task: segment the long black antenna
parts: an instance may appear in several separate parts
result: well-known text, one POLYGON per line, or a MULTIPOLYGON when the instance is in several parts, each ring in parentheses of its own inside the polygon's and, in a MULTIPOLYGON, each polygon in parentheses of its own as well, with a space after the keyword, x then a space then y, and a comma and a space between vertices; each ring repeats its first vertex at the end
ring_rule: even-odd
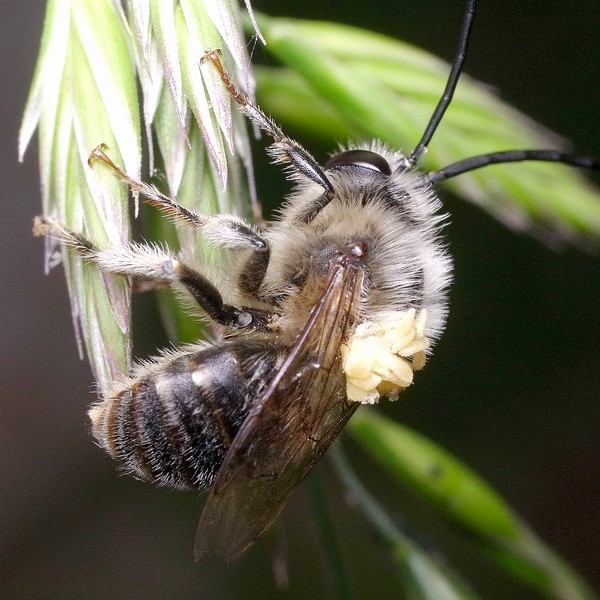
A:
POLYGON ((441 169, 429 172, 428 177, 432 182, 443 181, 469 171, 475 170, 488 165, 526 161, 537 161, 562 163, 585 169, 600 170, 600 159, 591 157, 574 155, 554 150, 508 150, 475 156, 453 163, 441 169))
POLYGON ((409 166, 415 165, 418 161, 427 151, 427 147, 434 133, 441 121, 445 112, 450 104, 460 76, 467 53, 472 27, 474 21, 477 4, 477 0, 468 0, 463 20, 458 49, 443 93, 430 120, 420 141, 410 155, 406 159, 409 166))

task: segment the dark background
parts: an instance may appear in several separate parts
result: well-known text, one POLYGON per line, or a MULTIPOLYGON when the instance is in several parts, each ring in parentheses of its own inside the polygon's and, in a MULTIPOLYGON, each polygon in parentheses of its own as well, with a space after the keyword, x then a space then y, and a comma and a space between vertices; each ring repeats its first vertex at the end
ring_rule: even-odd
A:
MULTIPOLYGON (((91 442, 85 412, 93 397, 91 375, 86 363, 79 361, 73 337, 64 280, 59 270, 46 279, 42 271, 42 243, 30 237, 31 219, 40 210, 36 149, 32 147, 23 166, 17 163, 17 132, 41 34, 44 3, 2 0, 0 22, 2 105, 0 116, 2 217, 0 221, 0 374, 0 598, 149 598, 326 597, 330 596, 302 492, 287 512, 291 585, 287 592, 278 592, 271 578, 269 544, 260 543, 230 569, 213 559, 193 564, 191 548, 200 502, 195 494, 162 490, 116 475, 112 462, 91 442)), ((439 442, 489 480, 534 529, 600 588, 600 440, 599 433, 600 349, 600 259, 573 249, 554 252, 522 236, 512 234, 477 209, 445 195, 452 222, 447 234, 457 264, 449 327, 419 384, 385 412, 439 442)), ((486 1, 479 15, 466 71, 502 90, 502 97, 574 142, 574 150, 600 156, 600 2, 486 1)), ((448 59, 453 56, 463 3, 438 1, 308 2, 294 5, 280 0, 255 0, 255 8, 271 14, 333 19, 403 37, 448 59)), ((484 598, 530 598, 530 594, 484 563, 421 503, 371 465, 362 453, 351 453, 360 471, 372 471, 370 486, 392 512, 408 518, 427 546, 434 547, 472 581, 484 598)), ((359 597, 385 597, 398 587, 386 555, 363 520, 334 492, 331 503, 359 597)), ((336 480, 325 471, 326 482, 333 488, 336 480)), ((259 180, 263 194, 273 186, 259 180)), ((271 175, 281 181, 277 167, 271 175)))

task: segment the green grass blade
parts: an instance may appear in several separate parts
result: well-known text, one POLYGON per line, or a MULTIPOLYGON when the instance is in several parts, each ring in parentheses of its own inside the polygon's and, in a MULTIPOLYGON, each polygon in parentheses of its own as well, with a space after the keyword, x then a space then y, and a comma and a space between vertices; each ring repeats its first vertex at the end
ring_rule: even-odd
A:
MULTIPOLYGON (((135 176, 140 173, 140 132, 135 74, 121 20, 111 0, 76 3, 54 0, 48 4, 41 50, 21 129, 20 150, 24 152, 34 130, 39 127, 43 211, 102 245, 126 242, 129 231, 127 189, 108 169, 88 167, 87 161, 90 151, 100 143, 108 143, 115 158, 135 176)), ((107 278, 63 251, 63 258, 71 299, 73 319, 79 341, 83 340, 100 390, 106 390, 115 378, 128 369, 130 357, 129 334, 129 292, 125 282, 107 278)), ((52 264, 56 249, 51 240, 47 242, 47 265, 52 264)))
MULTIPOLYGON (((247 194, 239 161, 229 156, 234 144, 233 123, 239 124, 237 117, 232 118, 229 95, 212 72, 205 78, 199 64, 205 46, 224 48, 223 62, 239 64, 243 80, 250 83, 249 62, 237 27, 238 7, 230 2, 211 3, 210 10, 203 10, 195 3, 185 0, 177 3, 128 0, 126 11, 111 0, 49 0, 40 53, 20 132, 19 149, 21 158, 38 127, 43 211, 102 247, 127 243, 130 236, 128 189, 111 169, 97 161, 91 169, 87 163, 90 152, 100 144, 107 144, 110 158, 134 179, 141 179, 142 149, 140 127, 142 109, 146 122, 150 167, 159 162, 167 176, 168 192, 184 204, 203 212, 240 212, 247 194), (141 108, 137 92, 138 81, 144 97, 141 108), (154 134, 161 154, 154 157, 154 134), (226 178, 230 191, 224 192, 226 178)), ((101 274, 64 250, 61 251, 71 298, 72 314, 79 346, 86 349, 100 392, 105 392, 130 369, 130 291, 126 281, 101 274)), ((194 232, 172 230, 162 238, 172 238, 174 247, 187 246, 210 265, 212 260, 194 232)), ((177 339, 195 340, 199 327, 180 310, 175 316, 177 339)), ((46 239, 46 270, 57 263, 57 248, 52 239, 46 239)), ((245 168, 251 168, 244 128, 234 138, 242 151, 245 168)))
POLYGON ((424 551, 406 535, 402 531, 394 522, 374 497, 370 494, 356 475, 339 447, 335 446, 330 449, 329 454, 339 476, 350 493, 353 500, 362 510, 381 538, 389 548, 391 556, 398 570, 399 580, 409 598, 413 600, 476 600, 477 596, 457 575, 449 570, 424 551))
POLYGON ((467 467, 436 444, 411 430, 368 409, 361 409, 354 416, 347 429, 363 448, 400 480, 418 494, 430 501, 451 521, 461 526, 471 539, 475 538, 494 561, 518 578, 550 597, 562 600, 590 600, 597 597, 577 573, 533 533, 488 484, 467 467))

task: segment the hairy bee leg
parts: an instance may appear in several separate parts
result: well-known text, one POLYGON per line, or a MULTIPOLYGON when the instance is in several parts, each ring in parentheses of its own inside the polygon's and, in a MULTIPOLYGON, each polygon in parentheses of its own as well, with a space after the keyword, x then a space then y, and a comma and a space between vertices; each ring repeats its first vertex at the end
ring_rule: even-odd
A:
POLYGON ((202 231, 208 241, 215 245, 233 249, 251 247, 260 253, 265 252, 267 248, 267 242, 256 229, 242 219, 231 215, 203 215, 182 206, 163 193, 155 186, 133 178, 126 174, 106 153, 107 147, 104 143, 92 150, 88 159, 88 164, 92 167, 95 160, 101 161, 114 171, 124 182, 128 184, 132 192, 141 195, 144 202, 154 207, 175 221, 180 221, 202 231))
POLYGON ((183 262, 166 248, 154 245, 132 243, 128 245, 105 248, 100 248, 83 236, 71 230, 53 219, 46 217, 37 217, 34 224, 34 235, 50 235, 76 252, 83 258, 92 262, 105 272, 141 280, 182 286, 190 293, 201 308, 214 322, 232 329, 271 330, 275 327, 273 316, 265 311, 251 308, 232 306, 224 303, 223 298, 217 287, 204 276, 183 262))
POLYGON ((305 211, 303 220, 309 222, 323 208, 331 201, 334 195, 333 186, 323 170, 309 152, 294 140, 285 135, 275 122, 271 119, 259 108, 253 104, 248 96, 236 88, 226 72, 220 59, 220 51, 216 50, 206 53, 201 59, 201 63, 209 61, 215 66, 226 88, 243 113, 254 123, 275 141, 267 150, 276 163, 291 164, 298 172, 323 188, 324 192, 315 202, 315 204, 305 211))
POLYGON ((238 285, 241 291, 254 297, 257 297, 259 289, 265 277, 269 263, 270 257, 270 252, 268 247, 264 253, 253 253, 245 264, 238 278, 238 285))

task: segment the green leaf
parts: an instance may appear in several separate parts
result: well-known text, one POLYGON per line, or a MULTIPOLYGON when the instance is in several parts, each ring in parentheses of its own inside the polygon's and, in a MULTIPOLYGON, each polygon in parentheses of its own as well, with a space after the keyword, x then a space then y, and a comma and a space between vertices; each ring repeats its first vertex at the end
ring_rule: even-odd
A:
POLYGON ((498 536, 508 540, 515 540, 519 533, 519 523, 508 507, 485 482, 475 476, 471 470, 428 439, 367 409, 359 411, 349 427, 354 436, 375 456, 404 481, 424 496, 433 501, 452 518, 471 530, 486 536, 498 536))
MULTIPOLYGON (((258 20, 268 42, 267 48, 286 68, 271 69, 263 68, 259 71, 259 99, 263 108, 285 124, 301 128, 308 135, 334 134, 329 142, 378 138, 409 153, 418 142, 444 87, 451 66, 431 55, 396 39, 338 24, 262 17, 258 20)), ((444 184, 465 198, 479 205, 510 226, 543 237, 549 242, 564 240, 579 244, 598 244, 600 237, 600 195, 578 170, 554 164, 530 162, 524 164, 496 165, 463 175, 444 184)), ((499 99, 484 85, 463 75, 454 99, 432 141, 422 166, 433 170, 472 156, 496 151, 523 148, 560 148, 563 144, 558 137, 499 99)))
POLYGON ((452 522, 461 526, 471 539, 475 538, 491 559, 518 578, 551 597, 562 600, 579 600, 596 598, 594 593, 572 568, 541 541, 498 495, 493 489, 470 469, 433 442, 389 419, 378 415, 372 410, 362 408, 352 417, 347 429, 366 451, 413 491, 430 501, 452 522))
MULTIPOLYGON (((129 0, 126 11, 113 0, 49 0, 41 48, 20 134, 19 147, 21 158, 38 126, 43 213, 90 239, 99 246, 124 245, 130 237, 128 190, 113 170, 101 163, 87 164, 90 153, 99 143, 108 145, 110 158, 133 179, 140 179, 142 156, 138 80, 142 91, 151 170, 155 162, 153 139, 155 132, 171 195, 181 194, 181 203, 204 212, 244 212, 247 194, 239 161, 228 156, 234 144, 233 123, 239 128, 240 117, 231 115, 230 98, 213 69, 203 76, 199 63, 206 45, 232 49, 223 56, 224 62, 239 64, 244 81, 251 82, 248 59, 237 26, 237 5, 212 3, 205 9, 187 0, 173 2, 129 0), (205 140, 189 116, 193 111, 205 140), (229 192, 223 191, 227 179, 229 192)), ((80 350, 84 344, 101 393, 106 393, 114 382, 130 371, 130 289, 124 280, 102 274, 62 248, 61 253, 70 293, 72 316, 80 350)), ((213 259, 201 243, 197 243, 198 232, 172 230, 170 223, 160 224, 163 239, 171 238, 177 245, 194 248, 209 265, 213 259)), ((176 312, 178 338, 191 339, 198 335, 198 326, 180 311, 176 312)), ((244 166, 251 169, 246 132, 241 127, 235 137, 244 166)), ((56 242, 46 238, 46 271, 57 262, 56 242)))
MULTIPOLYGON (((47 8, 42 45, 20 135, 20 150, 23 154, 34 131, 39 125, 43 212, 102 245, 126 242, 129 230, 127 188, 110 172, 102 167, 91 169, 87 163, 90 150, 102 143, 109 144, 114 157, 135 176, 139 176, 141 159, 139 122, 135 73, 122 23, 113 3, 109 0, 75 3, 63 0, 50 0, 47 8)), ((109 388, 113 380, 128 369, 130 357, 129 334, 129 291, 125 282, 106 277, 63 250, 63 257, 71 299, 73 319, 79 341, 84 340, 90 362, 101 391, 109 388)), ((47 239, 47 269, 55 261, 55 243, 47 239)))
POLYGON ((477 594, 455 574, 423 550, 405 534, 398 527, 374 497, 369 493, 355 474, 338 445, 330 448, 329 455, 339 475, 354 501, 363 511, 381 538, 389 547, 391 556, 398 570, 399 579, 410 600, 476 600, 477 594))

